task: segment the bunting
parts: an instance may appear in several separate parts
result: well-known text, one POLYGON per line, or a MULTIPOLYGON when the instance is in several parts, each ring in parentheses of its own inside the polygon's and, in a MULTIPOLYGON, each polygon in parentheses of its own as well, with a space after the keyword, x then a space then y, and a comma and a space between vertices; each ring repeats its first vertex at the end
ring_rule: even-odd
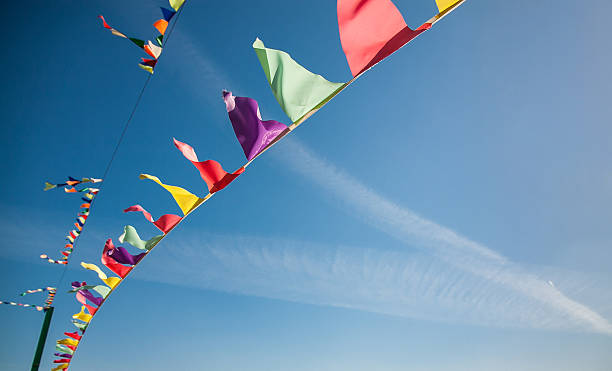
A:
MULTIPOLYGON (((191 145, 173 139, 174 145, 198 171, 208 188, 208 195, 200 197, 180 187, 163 183, 158 177, 142 173, 139 178, 153 181, 170 193, 184 216, 166 214, 155 220, 150 213, 138 204, 126 208, 123 212, 139 212, 164 234, 142 240, 134 227, 126 225, 118 240, 140 250, 138 254, 132 254, 124 247, 114 245, 112 239, 107 239, 102 250, 101 261, 104 267, 117 275, 109 277, 98 265, 82 262, 81 266, 96 273, 104 285, 89 285, 85 282, 73 282, 71 291, 81 306, 80 311, 72 316, 72 323, 79 331, 71 333, 64 333, 67 337, 56 342, 57 370, 67 368, 88 326, 110 295, 144 258, 159 243, 184 219, 216 193, 226 187, 238 177, 252 161, 307 119, 362 74, 426 30, 461 4, 464 0, 435 0, 440 12, 414 31, 407 26, 401 14, 390 0, 338 0, 338 23, 341 41, 353 78, 345 83, 335 83, 309 71, 300 65, 285 52, 265 47, 261 40, 256 39, 253 46, 274 95, 284 111, 292 122, 289 126, 273 120, 263 121, 256 100, 246 97, 235 97, 230 91, 223 91, 223 98, 232 127, 248 162, 232 173, 225 172, 220 163, 213 160, 200 161, 191 145)), ((158 46, 149 41, 141 46, 153 59, 143 59, 142 65, 152 71, 162 51, 161 41, 170 21, 183 4, 185 0, 173 0, 169 2, 174 11, 162 8, 163 19, 156 21, 154 26, 160 33, 158 46)), ((74 241, 78 236, 80 230, 71 232, 70 236, 74 241)))
POLYGON ((14 302, 6 301, 0 301, 0 304, 4 304, 8 305, 24 307, 30 307, 35 309, 38 311, 42 311, 44 308, 45 307, 31 304, 26 304, 14 302))
POLYGON ((19 295, 23 296, 34 293, 43 292, 48 292, 47 299, 46 297, 45 303, 45 307, 50 307, 52 304, 56 294, 56 288, 52 287, 44 287, 46 288, 42 288, 29 290, 19 295))
MULTIPOLYGON (((81 209, 77 215, 74 225, 75 229, 71 230, 66 237, 67 242, 61 252, 63 256, 59 259, 53 259, 46 254, 41 254, 39 258, 46 260, 52 264, 66 265, 70 255, 73 251, 76 241, 82 232, 89 215, 91 204, 100 190, 96 188, 85 188, 78 190, 74 188, 75 185, 90 182, 97 183, 102 181, 101 179, 91 178, 84 178, 79 180, 69 177, 69 181, 63 184, 51 185, 55 186, 51 188, 70 186, 73 188, 63 188, 68 193, 83 193, 82 200, 81 209)), ((51 183, 45 182, 48 186, 51 183)), ((47 185, 44 190, 47 190, 47 185)))
POLYGON ((41 292, 48 292, 48 295, 43 306, 31 304, 27 304, 9 301, 0 301, 0 304, 2 304, 36 309, 37 311, 41 311, 51 306, 56 293, 56 288, 52 287, 46 287, 44 288, 34 289, 25 291, 25 292, 20 294, 20 296, 24 296, 30 294, 41 292))
MULTIPOLYGON (((97 183, 102 182, 102 179, 92 178, 87 178, 77 179, 72 177, 68 177, 68 179, 65 183, 54 184, 47 181, 43 190, 46 191, 56 188, 60 188, 69 186, 73 188, 63 188, 67 193, 76 192, 78 191, 74 189, 74 186, 85 183, 97 183)), ((88 188, 83 189, 77 192, 83 192, 88 190, 88 188)))
POLYGON ((154 73, 154 69, 163 49, 163 40, 171 20, 183 5, 186 0, 170 0, 169 4, 173 10, 162 7, 161 6, 162 18, 154 22, 153 26, 160 34, 153 39, 157 42, 157 46, 150 40, 145 41, 143 40, 130 37, 110 26, 102 15, 97 16, 102 20, 103 27, 109 30, 113 35, 127 39, 131 41, 140 48, 143 50, 154 59, 148 59, 142 58, 142 62, 138 64, 140 68, 152 74, 154 73))

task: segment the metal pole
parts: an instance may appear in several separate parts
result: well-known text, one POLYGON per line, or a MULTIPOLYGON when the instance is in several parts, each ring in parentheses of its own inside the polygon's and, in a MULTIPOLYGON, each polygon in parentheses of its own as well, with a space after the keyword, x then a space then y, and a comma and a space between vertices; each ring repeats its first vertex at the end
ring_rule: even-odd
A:
POLYGON ((46 341, 50 324, 54 309, 54 307, 48 307, 44 309, 45 315, 44 320, 38 342, 34 359, 32 364, 31 371, 38 371, 39 369, 41 359, 44 348, 46 341))

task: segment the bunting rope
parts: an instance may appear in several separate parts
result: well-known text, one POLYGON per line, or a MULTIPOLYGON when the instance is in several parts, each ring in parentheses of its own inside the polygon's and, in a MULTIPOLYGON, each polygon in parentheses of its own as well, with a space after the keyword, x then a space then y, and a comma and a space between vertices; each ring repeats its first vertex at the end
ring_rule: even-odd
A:
POLYGON ((0 304, 4 304, 8 305, 17 306, 36 309, 37 311, 41 311, 51 306, 53 302, 56 292, 56 288, 52 287, 48 287, 44 288, 29 290, 19 295, 24 296, 29 294, 47 291, 48 295, 45 301, 45 305, 43 306, 31 304, 27 304, 14 302, 10 301, 0 301, 0 304))
POLYGON ((163 233, 146 241, 140 238, 134 227, 127 225, 117 240, 144 251, 134 256, 121 246, 115 247, 111 239, 106 240, 101 259, 102 264, 117 275, 109 277, 101 268, 94 264, 82 262, 81 266, 96 273, 104 285, 89 285, 85 282, 73 282, 72 286, 77 300, 82 304, 81 311, 73 315, 73 323, 81 333, 65 333, 69 338, 58 340, 56 349, 66 353, 55 353, 59 358, 53 362, 61 364, 52 371, 67 369, 89 324, 109 297, 133 270, 158 244, 186 218, 215 194, 226 187, 241 174, 253 161, 300 125, 363 74, 425 31, 462 4, 465 0, 435 0, 440 12, 415 30, 409 28, 391 1, 387 0, 338 0, 338 19, 341 40, 353 78, 345 83, 334 83, 310 72, 293 60, 286 52, 267 48, 259 38, 252 44, 274 94, 282 108, 293 122, 288 126, 273 120, 263 121, 256 100, 245 97, 234 97, 230 91, 223 91, 223 97, 230 121, 247 160, 245 164, 232 173, 226 172, 218 162, 212 160, 200 161, 192 146, 174 139, 175 146, 183 155, 198 170, 208 189, 208 194, 201 198, 180 187, 164 184, 158 177, 142 173, 139 178, 153 181, 168 191, 177 203, 183 215, 166 214, 156 219, 140 205, 129 206, 123 212, 139 212, 163 233), (365 1, 370 6, 362 6, 365 1), (375 39, 367 39, 373 35, 375 39))
MULTIPOLYGON (((134 105, 120 135, 111 155, 110 159, 104 171, 102 179, 106 179, 129 127, 139 106, 145 91, 153 74, 151 70, 150 73, 147 77, 138 95, 134 105)), ((173 12, 161 7, 165 19, 169 22, 172 17, 174 17, 174 21, 171 26, 169 31, 163 44, 167 44, 182 12, 182 6, 186 0, 169 0, 170 5, 176 11, 173 12), (173 14, 169 16, 170 12, 173 14)), ((67 263, 61 263, 62 260, 58 261, 48 258, 50 257, 43 258, 44 253, 40 258, 47 259, 50 263, 63 264, 64 268, 56 285, 60 286, 66 273, 67 263)), ((119 32, 109 27, 103 16, 100 15, 104 27, 111 30, 112 33, 119 32)), ((93 199, 90 204, 89 211, 93 210, 95 199, 93 199)), ((45 189, 46 190, 56 187, 47 188, 48 185, 53 187, 53 185, 47 182, 45 189)), ((72 245, 72 249, 76 248, 77 240, 72 245)), ((156 59, 156 63, 161 57, 161 53, 156 59)), ((101 184, 100 189, 102 189, 104 183, 101 184)), ((163 31, 162 36, 166 33, 163 31)), ((160 38, 159 44, 162 43, 160 38)))
POLYGON ((58 184, 52 184, 48 182, 45 183, 45 191, 54 188, 69 186, 72 188, 64 188, 65 193, 81 193, 85 192, 81 200, 86 202, 80 205, 81 209, 78 214, 74 225, 76 229, 71 230, 66 237, 67 242, 64 247, 66 248, 61 252, 63 256, 61 259, 57 260, 52 259, 46 254, 41 254, 40 258, 44 259, 53 264, 67 265, 69 257, 73 250, 78 238, 83 231, 86 222, 89 216, 91 204, 100 190, 96 188, 85 188, 78 190, 73 185, 89 182, 99 183, 103 179, 85 178, 82 182, 70 177, 68 183, 58 184))

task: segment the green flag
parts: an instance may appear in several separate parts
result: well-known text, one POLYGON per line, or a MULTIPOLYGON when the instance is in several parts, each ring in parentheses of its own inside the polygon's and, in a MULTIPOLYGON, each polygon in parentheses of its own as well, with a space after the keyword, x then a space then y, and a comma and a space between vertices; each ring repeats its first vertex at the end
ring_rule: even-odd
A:
POLYGON ((346 84, 329 82, 321 76, 312 73, 294 61, 288 53, 278 50, 266 48, 262 40, 256 39, 253 46, 276 98, 284 111, 294 123, 307 114, 315 109, 346 84))

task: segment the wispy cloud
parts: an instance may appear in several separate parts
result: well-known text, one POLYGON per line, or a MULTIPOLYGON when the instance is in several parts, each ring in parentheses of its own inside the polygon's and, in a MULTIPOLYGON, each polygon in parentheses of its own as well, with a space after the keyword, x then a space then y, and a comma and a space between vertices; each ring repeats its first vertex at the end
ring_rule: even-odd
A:
MULTIPOLYGON (((150 280, 305 303, 335 306, 419 319, 507 327, 519 327, 562 330, 608 332, 605 320, 589 319, 596 324, 584 326, 590 322, 568 310, 565 303, 550 305, 546 301, 517 289, 517 285, 530 284, 534 277, 521 278, 522 282, 509 285, 499 280, 489 280, 478 274, 423 252, 397 251, 341 246, 320 245, 293 240, 244 236, 227 236, 202 233, 195 235, 183 235, 172 244, 173 248, 156 250, 156 258, 148 261, 148 267, 138 272, 137 277, 150 280)), ((563 295, 548 284, 547 290, 563 295)))
MULTIPOLYGON (((408 246, 419 249, 461 272, 475 276, 489 283, 518 294, 509 296, 515 302, 519 297, 523 300, 539 303, 538 310, 562 313, 575 327, 581 327, 585 330, 612 334, 612 324, 606 319, 590 308, 569 298, 556 288, 537 276, 528 272, 519 265, 510 261, 489 248, 466 238, 447 228, 424 218, 412 211, 396 204, 380 195, 345 172, 320 158, 294 138, 289 138, 286 146, 278 146, 276 158, 289 164, 288 168, 294 170, 331 194, 346 207, 355 212, 350 215, 355 215, 371 225, 403 242, 408 246)), ((521 314, 527 316, 530 307, 526 307, 521 314)), ((504 300, 505 296, 499 296, 499 300, 504 300)))

